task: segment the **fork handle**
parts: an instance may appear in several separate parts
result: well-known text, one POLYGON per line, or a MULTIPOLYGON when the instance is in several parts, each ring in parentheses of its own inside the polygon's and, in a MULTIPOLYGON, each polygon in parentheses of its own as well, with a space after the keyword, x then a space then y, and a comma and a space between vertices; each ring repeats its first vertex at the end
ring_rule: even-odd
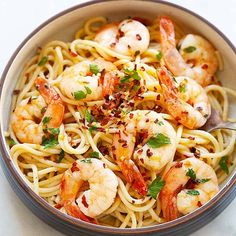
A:
POLYGON ((236 132, 236 123, 230 122, 222 122, 218 124, 214 129, 226 129, 235 130, 236 132))

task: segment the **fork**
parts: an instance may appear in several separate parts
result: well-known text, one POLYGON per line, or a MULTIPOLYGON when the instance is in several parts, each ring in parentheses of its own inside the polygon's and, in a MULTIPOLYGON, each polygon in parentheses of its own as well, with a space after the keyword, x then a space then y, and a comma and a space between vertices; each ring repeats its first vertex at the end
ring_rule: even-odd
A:
POLYGON ((227 121, 223 121, 221 117, 220 116, 219 112, 218 112, 213 108, 211 108, 211 114, 204 126, 203 125, 200 129, 205 131, 210 132, 217 129, 226 129, 235 130, 236 132, 236 123, 227 121))

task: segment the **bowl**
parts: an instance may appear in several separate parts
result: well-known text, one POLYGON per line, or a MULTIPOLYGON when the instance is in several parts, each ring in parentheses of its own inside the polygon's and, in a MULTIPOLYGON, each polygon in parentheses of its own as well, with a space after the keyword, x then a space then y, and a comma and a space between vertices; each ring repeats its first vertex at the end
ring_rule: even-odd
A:
MULTIPOLYGON (((76 219, 62 213, 56 209, 48 205, 47 202, 33 192, 26 184, 18 173, 10 156, 4 136, 4 131, 8 130, 11 104, 11 100, 13 92, 23 64, 35 53, 38 45, 43 45, 47 42, 53 39, 58 39, 66 41, 72 40, 76 29, 80 28, 85 20, 91 17, 103 15, 112 20, 116 20, 124 18, 128 16, 140 16, 148 18, 153 18, 158 15, 167 15, 191 29, 191 32, 202 35, 212 42, 216 48, 220 51, 224 62, 224 70, 218 73, 219 78, 223 80, 223 84, 231 88, 236 88, 234 75, 236 74, 236 49, 232 44, 217 28, 200 16, 182 7, 171 3, 159 1, 150 0, 148 1, 92 1, 75 6, 56 15, 45 22, 32 32, 21 44, 16 50, 9 61, 2 75, 0 87, 0 93, 1 97, 0 106, 1 111, 0 118, 1 131, 0 136, 0 147, 2 155, 1 162, 4 172, 12 188, 25 205, 36 215, 41 219, 59 231, 71 235, 77 235, 81 233, 84 235, 148 235, 186 235, 196 230, 206 224, 218 215, 234 198, 236 194, 236 171, 232 172, 225 181, 221 184, 219 193, 209 202, 195 211, 176 220, 158 225, 135 229, 120 229, 90 224, 76 219)), ((232 114, 236 114, 236 106, 232 103, 232 114)))

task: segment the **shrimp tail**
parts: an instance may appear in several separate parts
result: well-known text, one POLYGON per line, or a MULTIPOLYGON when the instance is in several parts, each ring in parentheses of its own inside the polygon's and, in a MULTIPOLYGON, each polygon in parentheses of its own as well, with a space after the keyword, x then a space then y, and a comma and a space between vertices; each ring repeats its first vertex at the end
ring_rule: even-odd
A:
POLYGON ((105 98, 110 95, 112 95, 115 89, 115 87, 118 83, 118 79, 119 79, 115 74, 111 72, 107 72, 104 70, 103 70, 101 78, 102 90, 102 94, 104 98, 105 98))
POLYGON ((35 84, 38 90, 48 105, 48 107, 44 115, 44 117, 50 117, 50 122, 49 120, 48 127, 51 128, 55 128, 59 127, 62 122, 64 116, 64 112, 65 108, 62 100, 59 95, 53 87, 49 84, 47 80, 39 77, 37 77, 35 81, 35 84))
POLYGON ((96 220, 92 218, 85 215, 79 208, 75 203, 76 202, 67 202, 69 203, 64 203, 64 207, 69 215, 73 216, 74 217, 82 220, 89 223, 97 224, 96 220))
POLYGON ((132 160, 128 159, 127 159, 123 161, 119 161, 118 164, 120 167, 127 181, 128 182, 129 182, 134 189, 138 191, 138 193, 142 195, 146 195, 147 193, 147 187, 142 175, 141 174, 139 170, 132 160))
POLYGON ((171 45, 175 47, 176 44, 175 39, 175 35, 173 22, 167 17, 166 16, 162 16, 160 20, 160 27, 161 39, 161 43, 162 45, 166 43, 167 42, 171 45))

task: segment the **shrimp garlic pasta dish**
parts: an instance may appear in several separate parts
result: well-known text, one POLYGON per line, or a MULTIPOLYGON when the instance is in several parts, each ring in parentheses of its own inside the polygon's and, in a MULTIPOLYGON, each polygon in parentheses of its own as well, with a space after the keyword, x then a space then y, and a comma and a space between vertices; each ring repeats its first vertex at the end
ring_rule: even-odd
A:
POLYGON ((36 53, 26 64, 14 90, 12 110, 9 128, 5 135, 8 142, 11 156, 21 176, 33 191, 58 210, 73 217, 90 223, 121 228, 139 228, 171 221, 196 210, 213 198, 219 190, 219 185, 224 181, 235 166, 233 155, 236 135, 234 131, 220 129, 208 132, 201 129, 210 117, 213 108, 219 113, 223 120, 235 122, 232 118, 228 117, 229 107, 228 95, 236 96, 236 92, 231 89, 223 87, 216 74, 217 70, 223 70, 223 64, 219 52, 206 38, 186 31, 166 15, 151 20, 136 17, 124 19, 119 22, 110 22, 104 17, 95 17, 85 22, 83 27, 77 31, 73 42, 52 41, 37 49, 36 53))

